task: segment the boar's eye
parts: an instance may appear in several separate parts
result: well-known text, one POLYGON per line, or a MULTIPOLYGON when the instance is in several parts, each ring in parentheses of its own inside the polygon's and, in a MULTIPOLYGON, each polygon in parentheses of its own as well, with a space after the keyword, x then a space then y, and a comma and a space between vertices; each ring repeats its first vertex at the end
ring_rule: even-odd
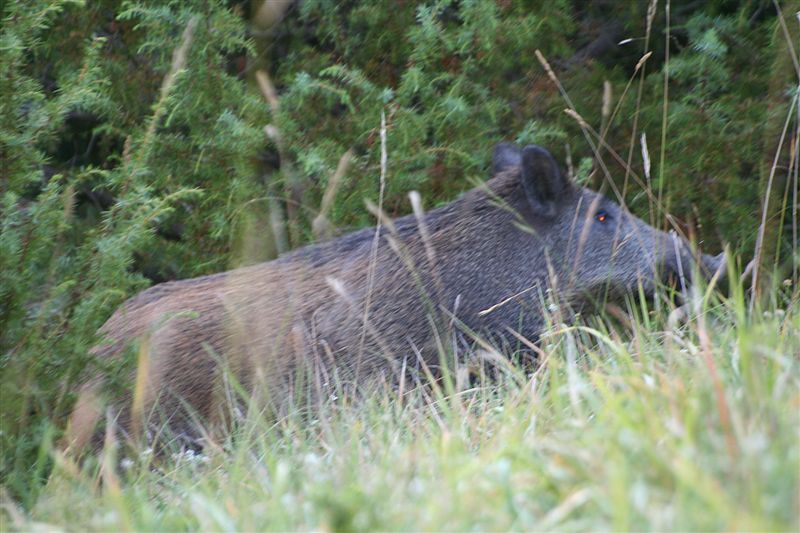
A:
POLYGON ((604 223, 610 218, 607 212, 602 210, 599 210, 595 215, 595 219, 599 222, 604 223))

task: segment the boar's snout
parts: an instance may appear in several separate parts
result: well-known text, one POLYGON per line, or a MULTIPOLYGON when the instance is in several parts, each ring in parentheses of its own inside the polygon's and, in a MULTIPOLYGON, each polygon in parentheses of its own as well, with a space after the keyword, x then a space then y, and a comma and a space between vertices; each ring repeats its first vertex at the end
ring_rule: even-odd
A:
POLYGON ((687 287, 698 280, 694 278, 699 275, 703 281, 707 282, 717 275, 720 280, 726 273, 726 257, 724 252, 716 255, 700 254, 693 254, 689 245, 686 241, 678 237, 674 232, 670 232, 669 239, 668 251, 663 271, 668 281, 677 282, 680 288, 682 279, 687 287))
POLYGON ((720 278, 726 274, 726 257, 724 252, 721 253, 714 256, 703 254, 701 260, 701 270, 708 280, 719 272, 720 278))

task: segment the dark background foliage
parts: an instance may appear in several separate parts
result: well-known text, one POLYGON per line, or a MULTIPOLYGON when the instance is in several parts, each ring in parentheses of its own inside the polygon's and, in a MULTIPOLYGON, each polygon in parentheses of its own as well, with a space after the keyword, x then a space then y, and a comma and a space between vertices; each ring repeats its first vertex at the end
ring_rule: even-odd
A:
MULTIPOLYGON (((97 328, 126 297, 153 283, 205 274, 273 257, 281 251, 315 240, 312 224, 342 155, 353 150, 326 221, 336 234, 372 223, 363 199, 378 196, 381 113, 386 116, 388 157, 385 206, 393 216, 408 212, 407 192, 419 189, 428 208, 447 202, 487 176, 491 147, 500 140, 543 144, 556 154, 578 180, 621 193, 633 212, 665 226, 665 211, 711 253, 728 243, 746 255, 754 248, 766 181, 797 79, 775 6, 768 0, 678 2, 671 6, 668 28, 664 2, 475 0, 408 1, 404 0, 300 0, 289 2, 270 24, 258 20, 259 1, 4 1, 0 42, 0 203, 0 331, 2 483, 25 500, 36 490, 28 482, 46 471, 46 457, 36 456, 63 425, 97 328), (563 110, 572 106, 608 142, 598 150, 611 176, 596 161, 597 138, 563 110), (534 54, 539 49, 569 96, 568 103, 534 54), (644 170, 642 135, 649 148, 650 170, 644 170), (632 165, 630 173, 610 155, 612 149, 632 165), (272 103, 264 96, 264 79, 278 97, 272 103), (661 200, 662 211, 645 192, 644 184, 661 200)), ((775 266, 792 260, 791 194, 783 152, 774 183, 765 250, 775 266)), ((782 8, 794 38, 798 32, 790 17, 799 6, 785 2, 782 8)))

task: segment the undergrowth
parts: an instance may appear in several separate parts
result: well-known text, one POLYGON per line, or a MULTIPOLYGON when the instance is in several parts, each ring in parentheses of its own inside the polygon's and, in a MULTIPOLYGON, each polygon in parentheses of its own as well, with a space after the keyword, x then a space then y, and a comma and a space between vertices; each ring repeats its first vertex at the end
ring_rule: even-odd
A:
POLYGON ((295 409, 276 422, 249 411, 227 439, 198 451, 176 449, 162 457, 114 444, 80 467, 44 442, 40 454, 54 457, 53 473, 29 511, 5 498, 3 515, 10 530, 63 525, 80 530, 319 530, 342 531, 395 530, 687 530, 792 531, 800 526, 798 510, 800 455, 797 429, 800 425, 800 317, 796 309, 799 293, 783 288, 768 309, 749 316, 743 290, 727 296, 695 294, 682 320, 643 305, 629 305, 625 313, 551 326, 542 337, 543 365, 530 374, 506 365, 495 380, 466 382, 449 394, 441 383, 428 383, 400 394, 393 387, 366 399, 332 398, 310 411, 295 409))

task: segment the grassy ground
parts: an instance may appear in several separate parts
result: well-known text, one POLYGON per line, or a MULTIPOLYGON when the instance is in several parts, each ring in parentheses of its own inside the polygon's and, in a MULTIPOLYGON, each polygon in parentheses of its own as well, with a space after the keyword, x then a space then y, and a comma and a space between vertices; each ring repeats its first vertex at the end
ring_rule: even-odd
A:
POLYGON ((448 394, 432 385, 402 395, 389 391, 353 405, 340 398, 311 416, 295 413, 275 424, 250 415, 228 444, 199 453, 184 452, 159 461, 146 452, 129 457, 106 454, 80 468, 54 453, 55 466, 47 486, 27 512, 5 497, 2 513, 3 530, 61 529, 80 530, 416 530, 799 530, 800 316, 796 311, 797 291, 788 288, 766 312, 747 313, 741 294, 725 298, 696 296, 687 320, 669 323, 666 312, 628 308, 625 319, 602 318, 575 325, 553 325, 542 342, 547 360, 532 376, 508 367, 501 379, 448 394))

